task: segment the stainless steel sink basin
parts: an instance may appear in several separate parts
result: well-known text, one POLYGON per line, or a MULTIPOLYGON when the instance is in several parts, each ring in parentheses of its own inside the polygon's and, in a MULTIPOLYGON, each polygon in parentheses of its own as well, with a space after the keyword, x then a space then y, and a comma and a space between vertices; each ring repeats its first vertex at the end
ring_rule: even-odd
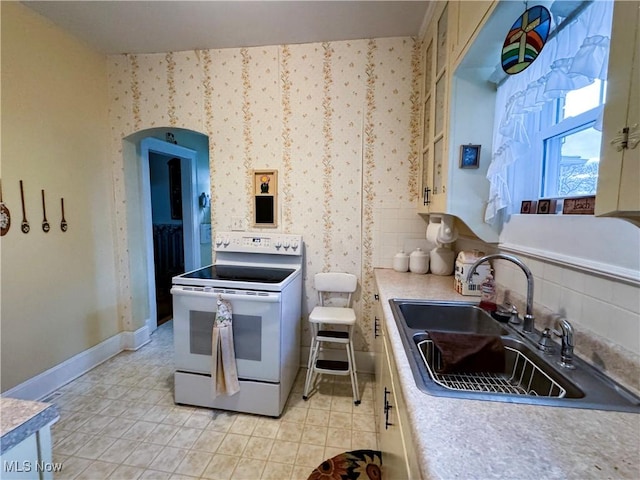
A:
POLYGON ((456 332, 463 332, 485 334, 505 335, 509 333, 485 311, 472 304, 445 302, 435 302, 423 303, 403 302, 397 304, 405 324, 409 329, 456 332))
POLYGON ((560 376, 551 369, 522 342, 510 337, 505 337, 501 340, 505 348, 505 362, 503 371, 486 373, 469 373, 443 374, 439 373, 440 352, 430 339, 428 333, 415 334, 413 338, 431 379, 435 383, 441 387, 454 391, 480 392, 502 394, 525 395, 554 398, 581 398, 585 395, 579 388, 560 376))
POLYGON ((559 349, 549 354, 538 350, 528 334, 524 334, 511 325, 499 323, 472 303, 392 299, 390 305, 418 388, 431 395, 503 402, 630 412, 640 413, 640 398, 579 358, 575 358, 576 370, 567 370, 559 365, 559 349), (429 337, 429 331, 499 335, 505 348, 505 367, 504 372, 439 374, 439 351, 429 337))

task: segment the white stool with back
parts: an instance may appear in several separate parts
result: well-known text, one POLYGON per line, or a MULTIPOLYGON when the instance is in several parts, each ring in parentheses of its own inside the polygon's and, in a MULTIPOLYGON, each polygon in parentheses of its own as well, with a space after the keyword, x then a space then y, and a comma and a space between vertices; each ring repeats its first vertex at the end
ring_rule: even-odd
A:
POLYGON ((319 303, 312 311, 309 316, 312 339, 304 391, 303 399, 307 400, 316 373, 339 375, 350 375, 355 405, 360 404, 360 399, 357 381, 355 358, 353 344, 353 332, 356 321, 355 311, 351 308, 352 294, 357 289, 357 277, 353 274, 333 272, 316 274, 314 278, 314 284, 318 293, 319 303), (318 358, 324 342, 342 344, 346 346, 347 361, 326 360, 318 358), (328 294, 346 294, 346 301, 345 306, 325 306, 325 300, 328 294), (342 329, 326 329, 327 326, 342 327, 342 329))

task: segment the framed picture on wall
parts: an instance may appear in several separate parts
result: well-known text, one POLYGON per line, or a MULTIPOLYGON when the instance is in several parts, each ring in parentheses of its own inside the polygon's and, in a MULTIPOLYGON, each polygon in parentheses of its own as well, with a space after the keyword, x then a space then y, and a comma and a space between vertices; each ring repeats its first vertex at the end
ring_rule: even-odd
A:
POLYGON ((278 189, 277 180, 277 170, 254 170, 253 174, 254 182, 254 218, 253 227, 277 227, 277 193, 278 189))
POLYGON ((459 168, 478 168, 479 166, 480 153, 481 145, 475 145, 470 144, 466 145, 462 145, 460 153, 460 161, 459 168))

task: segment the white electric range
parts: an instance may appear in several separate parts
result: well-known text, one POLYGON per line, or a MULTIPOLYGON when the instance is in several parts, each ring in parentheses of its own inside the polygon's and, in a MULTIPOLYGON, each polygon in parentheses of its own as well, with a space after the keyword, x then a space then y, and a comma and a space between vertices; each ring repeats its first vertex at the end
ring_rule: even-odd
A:
POLYGON ((214 240, 215 264, 174 277, 171 292, 173 296, 175 360, 175 403, 275 416, 281 414, 300 366, 300 331, 302 292, 303 241, 300 235, 257 232, 218 232, 214 240), (212 333, 219 295, 232 304, 234 345, 238 375, 240 380, 240 391, 232 396, 219 396, 214 400, 211 395, 212 333))

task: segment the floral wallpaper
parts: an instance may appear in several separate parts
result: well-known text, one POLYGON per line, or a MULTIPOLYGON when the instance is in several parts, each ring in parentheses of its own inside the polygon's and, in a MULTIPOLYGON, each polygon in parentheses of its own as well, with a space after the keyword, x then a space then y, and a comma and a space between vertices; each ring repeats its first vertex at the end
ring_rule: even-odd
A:
MULTIPOLYGON (((188 128, 209 136, 212 227, 214 231, 230 229, 230 217, 242 217, 248 227, 252 221, 252 169, 277 169, 279 186, 278 231, 302 234, 305 242, 305 293, 302 312, 306 314, 316 303, 312 276, 319 271, 338 270, 357 273, 361 285, 355 302, 359 316, 356 349, 370 352, 373 333, 373 269, 379 256, 390 208, 405 211, 414 208, 418 170, 419 106, 418 102, 420 48, 414 38, 395 38, 139 55, 116 55, 109 58, 110 116, 112 131, 112 158, 118 232, 117 247, 121 288, 123 325, 131 326, 131 287, 128 268, 127 207, 122 139, 138 131, 155 127, 188 128)), ((303 344, 309 345, 308 326, 303 322, 303 344)), ((414 215, 419 229, 423 220, 414 215)))

